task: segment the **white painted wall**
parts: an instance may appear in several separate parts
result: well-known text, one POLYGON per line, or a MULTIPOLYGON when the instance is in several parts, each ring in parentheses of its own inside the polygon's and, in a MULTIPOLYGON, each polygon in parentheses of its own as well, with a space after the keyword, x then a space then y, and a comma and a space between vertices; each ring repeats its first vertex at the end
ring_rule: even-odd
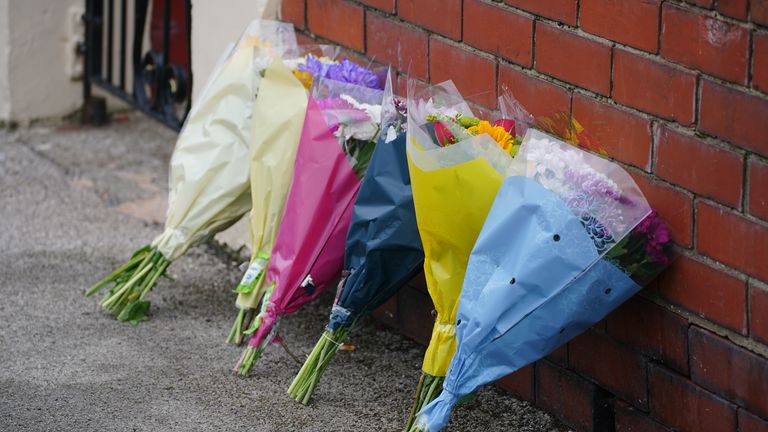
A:
MULTIPOLYGON (((8 37, 5 44, 7 66, 5 73, 0 68, 0 82, 5 76, 5 84, 9 89, 9 118, 23 121, 31 119, 60 116, 73 112, 81 105, 81 83, 72 79, 68 74, 65 66, 67 59, 67 49, 75 50, 75 46, 67 46, 71 41, 69 34, 69 11, 72 6, 83 6, 83 0, 3 0, 6 4, 5 13, 0 8, 0 22, 7 19, 7 25, 0 25, 8 31, 8 37)), ((0 38, 0 50, 2 50, 2 42, 0 38)))
MULTIPOLYGON (((12 119, 18 121, 64 116, 78 109, 82 103, 82 81, 71 79, 70 72, 72 60, 70 52, 74 49, 70 8, 84 8, 84 0, 0 0, 0 120, 12 119)), ((260 17, 276 19, 279 0, 192 0, 192 69, 194 78, 193 95, 198 95, 228 43, 236 41, 247 24, 252 20, 260 17)))
POLYGON ((276 19, 279 0, 192 0, 192 33, 191 37, 192 51, 193 95, 199 95, 215 65, 230 42, 236 42, 243 30, 253 19, 260 18, 276 19))
POLYGON ((7 121, 10 117, 10 90, 8 80, 8 65, 9 37, 10 33, 8 21, 8 6, 9 0, 0 0, 0 121, 7 121))

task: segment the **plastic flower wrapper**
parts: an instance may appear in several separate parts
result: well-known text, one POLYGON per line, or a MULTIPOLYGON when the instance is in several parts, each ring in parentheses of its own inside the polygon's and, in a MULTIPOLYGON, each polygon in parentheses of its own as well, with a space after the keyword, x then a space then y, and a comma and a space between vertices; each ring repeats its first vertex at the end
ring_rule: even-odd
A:
POLYGON ((190 247, 207 239, 239 220, 251 207, 249 176, 249 160, 252 110, 261 79, 260 68, 272 63, 272 58, 296 46, 295 36, 291 25, 271 21, 259 20, 250 24, 237 44, 215 70, 189 114, 177 141, 170 163, 170 184, 169 203, 164 232, 152 241, 151 245, 139 248, 127 262, 86 292, 91 296, 109 284, 112 288, 100 303, 120 320, 136 323, 148 318, 150 302, 144 299, 172 262, 185 253, 190 247))
MULTIPOLYGON (((478 121, 451 81, 431 87, 419 89, 414 81, 410 81, 408 92, 408 133, 406 145, 417 224, 425 255, 424 270, 427 287, 437 313, 430 342, 422 366, 422 377, 419 381, 408 425, 420 408, 437 396, 455 348, 454 321, 457 304, 469 255, 503 178, 522 169, 512 157, 512 152, 487 133, 473 134, 467 129, 473 125, 462 123, 470 119, 475 125, 478 121)), ((530 121, 528 118, 520 118, 515 127, 515 133, 523 133, 530 121)), ((506 111, 508 96, 500 98, 502 110, 506 111)), ((513 132, 508 122, 504 122, 509 129, 505 133, 513 132)), ((502 118, 511 120, 505 113, 502 118)))
POLYGON ((247 332, 252 335, 236 369, 241 374, 247 374, 266 346, 275 339, 281 317, 294 312, 319 295, 330 284, 337 280, 343 264, 345 238, 351 218, 353 204, 376 142, 381 117, 382 90, 326 79, 315 79, 313 85, 294 167, 294 175, 279 230, 266 271, 266 292, 263 298, 260 312, 247 332))
POLYGON ((470 257, 456 319, 457 349, 450 366, 441 395, 420 412, 414 430, 435 432, 446 426, 452 408, 461 397, 526 365, 543 357, 597 322, 641 289, 641 285, 659 273, 670 261, 669 231, 648 204, 633 180, 619 165, 581 150, 540 132, 531 130, 526 137, 519 157, 526 160, 525 174, 504 179, 470 257))
POLYGON ((352 210, 352 219, 346 238, 343 278, 339 285, 328 325, 288 390, 291 397, 304 404, 308 403, 320 378, 358 319, 382 305, 422 268, 424 255, 416 223, 410 178, 405 150, 406 134, 405 102, 387 95, 383 104, 384 117, 382 121, 382 131, 352 210))
POLYGON ((265 69, 253 111, 251 132, 250 175, 252 209, 249 216, 249 229, 252 248, 252 257, 243 277, 235 290, 238 294, 236 304, 238 312, 228 338, 228 343, 241 344, 243 332, 249 325, 264 292, 263 274, 270 256, 275 240, 293 175, 294 162, 303 126, 308 97, 302 81, 295 76, 295 71, 308 57, 317 58, 310 54, 300 55, 304 51, 318 51, 328 53, 324 61, 331 63, 335 51, 332 46, 299 46, 299 57, 292 56, 285 60, 275 59, 271 65, 265 69))

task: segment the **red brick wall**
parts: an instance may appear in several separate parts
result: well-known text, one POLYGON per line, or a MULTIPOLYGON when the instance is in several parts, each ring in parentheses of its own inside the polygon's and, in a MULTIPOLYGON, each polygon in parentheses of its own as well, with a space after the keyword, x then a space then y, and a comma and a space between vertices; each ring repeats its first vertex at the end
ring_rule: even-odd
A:
MULTIPOLYGON (((283 0, 283 18, 294 23, 305 39, 335 42, 348 48, 345 54, 391 64, 400 72, 399 89, 404 88, 404 73, 425 81, 451 79, 472 102, 495 109, 498 90, 505 84, 535 116, 561 110, 571 112, 612 156, 626 166, 653 205, 671 225, 682 256, 655 283, 589 331, 541 361, 502 380, 501 385, 518 396, 554 413, 578 430, 655 431, 768 431, 768 134, 768 0, 339 0, 283 0)), ((421 278, 411 282, 400 295, 376 314, 380 319, 418 341, 429 337, 431 303, 421 278)))

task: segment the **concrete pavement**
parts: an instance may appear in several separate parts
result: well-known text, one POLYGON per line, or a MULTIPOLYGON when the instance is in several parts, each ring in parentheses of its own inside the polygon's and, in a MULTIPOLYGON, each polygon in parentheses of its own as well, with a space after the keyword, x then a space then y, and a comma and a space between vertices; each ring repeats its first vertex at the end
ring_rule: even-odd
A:
MULTIPOLYGON (((238 263, 209 246, 197 247, 172 265, 169 271, 176 281, 162 280, 151 295, 152 319, 136 327, 115 321, 98 306, 97 299, 82 297, 83 291, 161 231, 162 208, 167 188, 167 163, 176 135, 140 115, 130 115, 124 121, 99 130, 75 126, 37 127, 14 132, 0 131, 0 376, 0 431, 397 431, 402 427, 417 380, 424 348, 369 321, 350 339, 358 350, 340 353, 328 370, 309 408, 295 403, 284 392, 299 367, 280 347, 269 348, 249 379, 238 378, 230 372, 241 351, 223 343, 234 315, 232 290, 239 278, 238 263)), ((455 413, 451 431, 513 430, 535 432, 564 431, 550 416, 493 388, 487 388, 455 413)), ((295 315, 283 320, 282 334, 288 347, 303 356, 313 347, 325 324, 332 296, 328 294, 295 315)))

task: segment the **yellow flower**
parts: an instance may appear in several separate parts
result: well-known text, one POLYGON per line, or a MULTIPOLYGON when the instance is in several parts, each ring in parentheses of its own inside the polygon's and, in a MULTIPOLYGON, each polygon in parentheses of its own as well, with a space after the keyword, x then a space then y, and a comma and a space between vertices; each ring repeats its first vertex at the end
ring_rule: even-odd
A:
POLYGON ((504 151, 514 156, 513 150, 516 150, 514 144, 515 138, 502 127, 491 125, 491 123, 487 121, 481 120, 478 124, 467 129, 472 135, 477 135, 485 133, 491 136, 500 146, 504 151))
POLYGON ((312 75, 307 71, 301 71, 295 70, 294 69, 293 74, 303 85, 306 89, 308 89, 312 86, 313 79, 312 75))
POLYGON ((253 48, 268 49, 272 47, 271 41, 265 41, 257 36, 251 35, 247 35, 242 41, 240 47, 243 48, 253 48))

